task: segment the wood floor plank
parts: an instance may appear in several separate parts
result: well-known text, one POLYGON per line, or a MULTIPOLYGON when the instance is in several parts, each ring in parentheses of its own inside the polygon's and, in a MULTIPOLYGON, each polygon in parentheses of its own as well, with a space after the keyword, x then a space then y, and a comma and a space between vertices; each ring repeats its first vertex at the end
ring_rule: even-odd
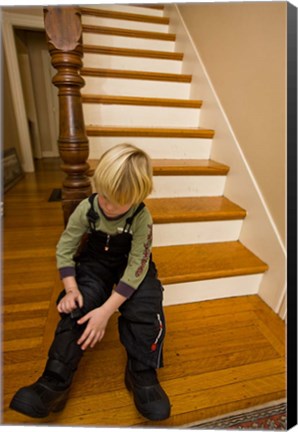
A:
MULTIPOLYGON (((256 324, 259 328, 262 333, 270 342, 281 356, 285 356, 286 348, 283 340, 282 342, 278 337, 276 337, 270 326, 266 325, 263 320, 261 316, 259 319, 256 319, 256 324)), ((257 312, 256 310, 255 315, 257 318, 258 310, 257 312)), ((286 336, 286 335, 285 331, 284 334, 284 340, 286 336)))
POLYGON ((37 318, 32 318, 20 320, 9 321, 5 321, 5 331, 14 331, 17 329, 25 329, 25 331, 29 331, 27 330, 35 327, 38 328, 42 328, 44 327, 46 318, 44 317, 39 317, 37 318))
POLYGON ((21 349, 36 348, 36 349, 41 347, 42 343, 42 338, 41 336, 39 337, 34 337, 22 339, 15 340, 3 341, 2 348, 2 349, 4 353, 8 351, 17 351, 21 349))
POLYGON ((28 311, 43 310, 48 310, 50 305, 50 301, 44 301, 42 302, 33 302, 26 304, 28 303, 12 304, 5 304, 4 307, 4 313, 16 313, 24 311, 28 311))
POLYGON ((258 298, 253 301, 256 306, 255 313, 258 318, 258 322, 262 322, 264 326, 271 331, 274 336, 280 341, 283 345, 285 340, 286 334, 286 327, 283 321, 278 315, 274 313, 272 309, 259 298, 261 297, 256 297, 258 298))
MULTIPOLYGON (((30 358, 33 361, 38 359, 43 360, 43 357, 41 356, 41 352, 40 348, 38 351, 34 346, 34 348, 30 348, 26 346, 24 349, 19 348, 18 350, 10 351, 3 352, 3 365, 11 364, 17 365, 26 361, 30 358)), ((27 377, 23 377, 24 381, 26 379, 28 385, 27 377)), ((22 383, 20 380, 19 384, 22 385, 22 383)), ((18 388, 13 389, 16 391, 17 389, 18 388)), ((4 379, 6 378, 4 375, 4 379)), ((4 389, 5 391, 5 386, 4 389)))
POLYGON ((10 341, 14 341, 22 339, 32 340, 32 338, 41 337, 42 339, 43 335, 43 327, 34 326, 34 327, 21 328, 10 330, 5 329, 2 336, 2 340, 4 343, 10 341))

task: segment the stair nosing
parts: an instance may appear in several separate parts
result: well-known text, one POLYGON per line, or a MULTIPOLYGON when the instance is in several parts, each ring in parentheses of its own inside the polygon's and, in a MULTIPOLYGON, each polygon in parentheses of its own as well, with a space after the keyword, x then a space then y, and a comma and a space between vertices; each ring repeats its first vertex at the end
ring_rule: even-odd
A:
POLYGON ((164 277, 160 273, 160 280, 164 285, 179 284, 190 282, 194 282, 198 281, 216 279, 240 276, 246 276, 255 274, 259 274, 263 273, 269 269, 265 267, 259 267, 252 267, 251 269, 247 268, 243 268, 231 270, 220 270, 212 272, 201 273, 194 273, 190 275, 181 275, 168 277, 164 277))
POLYGON ((169 17, 161 17, 150 15, 118 11, 110 10, 98 9, 90 7, 80 7, 81 13, 84 15, 89 15, 104 18, 116 19, 128 21, 132 21, 150 23, 160 25, 169 25, 169 17))
POLYGON ((215 132, 214 130, 198 128, 194 129, 187 129, 157 128, 131 128, 104 126, 92 126, 90 125, 86 127, 86 131, 88 136, 136 136, 143 137, 147 136, 154 137, 174 137, 197 138, 205 138, 209 139, 214 137, 215 132))
MULTIPOLYGON (((158 176, 165 175, 163 176, 173 175, 177 176, 182 175, 193 175, 216 176, 223 176, 227 175, 229 171, 229 166, 215 162, 209 159, 198 159, 190 160, 186 159, 185 161, 193 162, 193 160, 196 164, 195 166, 191 165, 187 165, 179 166, 175 165, 176 160, 172 159, 168 160, 170 165, 165 166, 162 162, 166 159, 151 159, 152 163, 153 175, 158 176), (202 164, 200 167, 200 163, 202 164)), ((92 176, 96 166, 97 160, 93 159, 89 159, 88 162, 90 167, 88 170, 88 175, 92 176)))
POLYGON ((145 58, 152 58, 168 60, 175 61, 182 61, 184 54, 180 52, 159 51, 155 50, 148 50, 116 47, 100 46, 96 45, 84 44, 83 47, 84 53, 103 54, 108 55, 119 56, 145 58))
MULTIPOLYGON (((163 284, 175 284, 222 278, 238 276, 245 276, 255 274, 260 274, 266 272, 269 268, 267 264, 258 258, 254 253, 250 251, 239 241, 233 241, 229 242, 222 242, 205 244, 185 245, 161 246, 152 247, 152 252, 153 258, 159 270, 159 278, 163 284), (186 272, 187 268, 183 267, 183 272, 175 273, 167 271, 168 275, 162 275, 163 270, 162 265, 165 265, 159 262, 159 253, 164 250, 165 257, 172 256, 171 264, 175 263, 175 256, 177 256, 177 250, 183 257, 183 262, 187 262, 187 250, 192 252, 192 260, 198 258, 201 268, 192 266, 191 271, 186 272), (246 256, 252 257, 254 262, 245 265, 237 262, 231 266, 229 262, 225 263, 221 261, 220 263, 215 259, 209 256, 213 257, 212 252, 218 245, 235 248, 235 246, 245 252, 246 256), (209 258, 204 265, 206 253, 207 253, 209 258), (207 245, 208 251, 204 250, 207 245), (223 267, 223 264, 228 265, 227 267, 223 267), (204 252, 203 256, 201 251, 204 252)), ((180 270, 176 265, 175 267, 177 271, 180 270)), ((168 261, 164 259, 162 261, 168 261)))
POLYGON ((121 29, 114 27, 98 26, 82 24, 82 28, 83 32, 89 33, 93 33, 106 34, 125 37, 129 37, 160 40, 171 41, 176 41, 176 35, 171 33, 164 33, 154 32, 135 30, 125 29, 121 29))
POLYGON ((229 168, 227 165, 216 163, 210 159, 208 160, 200 159, 194 160, 198 164, 194 166, 191 164, 187 165, 183 165, 175 164, 175 160, 170 160, 172 165, 159 164, 159 159, 152 159, 153 171, 155 176, 180 175, 199 175, 220 176, 225 175, 229 172, 229 168), (204 165, 205 161, 214 164, 212 165, 204 165), (203 166, 199 164, 203 162, 203 166))
POLYGON ((222 221, 243 220, 246 216, 246 211, 225 197, 217 197, 186 197, 164 198, 149 198, 145 200, 145 203, 148 207, 152 215, 154 224, 184 223, 193 222, 222 221), (196 210, 188 213, 185 208, 181 210, 178 204, 186 201, 190 202, 193 206, 197 205, 199 208, 191 207, 196 210), (229 207, 217 209, 210 207, 210 203, 216 201, 222 201, 229 207), (171 213, 167 213, 162 207, 166 202, 166 207, 171 208, 171 213), (157 212, 154 207, 154 202, 156 206, 159 206, 157 212))
POLYGON ((86 94, 82 94, 82 102, 85 103, 107 104, 120 105, 127 105, 150 106, 162 106, 169 107, 190 108, 199 109, 202 105, 202 101, 198 100, 178 99, 157 98, 125 96, 99 95, 86 94))
POLYGON ((81 76, 104 77, 113 78, 132 79, 156 81, 167 81, 172 82, 191 83, 192 75, 170 73, 158 72, 137 71, 131 70, 106 69, 102 68, 93 68, 89 67, 85 68, 83 67, 81 70, 81 76))
POLYGON ((150 8, 160 10, 164 10, 164 6, 159 4, 137 4, 133 3, 132 6, 140 7, 145 8, 150 8))

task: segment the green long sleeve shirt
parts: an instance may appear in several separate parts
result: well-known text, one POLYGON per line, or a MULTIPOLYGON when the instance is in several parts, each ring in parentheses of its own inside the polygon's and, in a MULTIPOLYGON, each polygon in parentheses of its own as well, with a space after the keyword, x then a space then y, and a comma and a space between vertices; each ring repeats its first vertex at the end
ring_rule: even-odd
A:
MULTIPOLYGON (((131 249, 128 258, 128 262, 125 270, 118 284, 114 290, 128 299, 134 293, 145 277, 148 270, 152 244, 152 217, 147 207, 144 207, 135 217, 131 226, 132 242, 131 249)), ((75 276, 75 264, 74 257, 81 242, 83 235, 90 232, 89 223, 87 217, 87 213, 91 206, 88 199, 84 199, 79 204, 70 217, 66 228, 62 234, 57 245, 56 255, 58 268, 62 279, 68 276, 75 276)), ((96 230, 100 230, 108 234, 119 234, 125 226, 126 219, 132 215, 138 206, 132 206, 129 211, 115 220, 111 220, 106 217, 99 206, 98 201, 95 196, 93 207, 100 217, 96 223, 96 230)))

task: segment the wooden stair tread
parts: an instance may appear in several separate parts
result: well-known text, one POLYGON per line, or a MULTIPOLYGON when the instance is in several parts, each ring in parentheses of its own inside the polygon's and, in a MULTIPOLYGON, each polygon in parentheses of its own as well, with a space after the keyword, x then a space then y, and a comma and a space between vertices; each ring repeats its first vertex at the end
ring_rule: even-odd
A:
POLYGON ((112 69, 94 68, 85 67, 81 69, 81 76, 90 76, 103 77, 114 78, 131 79, 150 80, 165 81, 176 82, 191 83, 192 75, 169 73, 159 72, 155 72, 123 70, 112 69))
POLYGON ((128 48, 112 47, 96 45, 92 45, 84 44, 83 47, 84 53, 90 53, 110 55, 123 56, 139 57, 150 58, 163 59, 181 61, 183 58, 184 54, 180 52, 171 52, 165 51, 149 50, 128 48))
MULTIPOLYGON (((152 159, 153 174, 156 175, 225 175, 229 172, 229 167, 223 164, 214 161, 209 159, 152 159)), ((88 159, 88 163, 90 167, 87 174, 90 176, 92 176, 99 160, 92 159, 88 159)))
POLYGON ((202 104, 202 101, 198 100, 180 99, 140 97, 120 96, 106 95, 102 95, 82 94, 82 102, 85 103, 108 104, 125 105, 153 106, 179 107, 182 108, 201 108, 202 104))
POLYGON ((197 197, 151 198, 144 200, 152 215, 154 223, 167 223, 208 221, 231 220, 235 220, 244 219, 246 215, 246 211, 225 197, 221 196, 217 196, 213 197, 197 197))
POLYGON ((132 3, 134 4, 130 4, 135 7, 148 8, 162 10, 164 10, 164 5, 158 4, 138 4, 132 3))
POLYGON ((171 33, 164 33, 149 31, 145 31, 125 29, 114 27, 100 26, 82 24, 82 31, 88 33, 107 34, 116 36, 129 37, 160 40, 175 41, 176 39, 176 35, 171 33))
POLYGON ((151 23, 165 25, 169 25, 169 17, 161 17, 150 15, 141 14, 135 13, 121 12, 112 10, 104 9, 100 9, 89 7, 79 7, 83 15, 90 15, 100 17, 116 19, 121 20, 133 21, 151 23))
POLYGON ((268 265, 261 260, 239 242, 226 242, 186 245, 155 247, 152 249, 153 258, 158 269, 160 279, 163 284, 170 284, 212 279, 219 278, 245 275, 262 273, 268 270, 268 265))
POLYGON ((214 161, 209 159, 153 159, 152 163, 154 175, 226 175, 229 170, 228 166, 214 161))
POLYGON ((193 138, 213 138, 214 134, 214 130, 199 128, 177 129, 179 128, 137 128, 123 127, 101 126, 96 126, 90 125, 86 127, 86 131, 88 136, 127 136, 150 137, 170 137, 193 138))

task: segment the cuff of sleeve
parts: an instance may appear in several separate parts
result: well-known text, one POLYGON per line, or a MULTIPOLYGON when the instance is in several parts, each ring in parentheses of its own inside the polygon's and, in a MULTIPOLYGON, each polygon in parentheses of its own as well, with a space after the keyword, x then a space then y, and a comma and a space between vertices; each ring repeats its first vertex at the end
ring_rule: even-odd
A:
POLYGON ((59 269, 60 277, 62 279, 71 276, 75 277, 75 268, 73 267, 64 267, 59 269))
POLYGON ((131 296, 135 291, 135 289, 125 283, 121 281, 120 281, 116 287, 115 290, 117 293, 127 298, 131 297, 131 296))

